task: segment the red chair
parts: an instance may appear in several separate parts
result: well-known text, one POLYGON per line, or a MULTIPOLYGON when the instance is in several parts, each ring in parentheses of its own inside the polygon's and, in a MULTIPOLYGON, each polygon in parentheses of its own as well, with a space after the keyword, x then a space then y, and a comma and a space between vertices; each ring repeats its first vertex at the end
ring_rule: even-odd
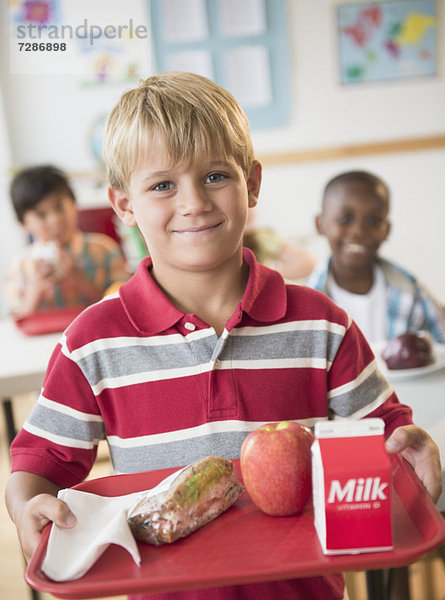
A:
POLYGON ((112 238, 121 245, 122 241, 118 233, 117 225, 115 225, 117 218, 116 214, 111 206, 107 206, 103 207, 82 209, 78 209, 78 224, 81 231, 101 233, 105 234, 112 238))

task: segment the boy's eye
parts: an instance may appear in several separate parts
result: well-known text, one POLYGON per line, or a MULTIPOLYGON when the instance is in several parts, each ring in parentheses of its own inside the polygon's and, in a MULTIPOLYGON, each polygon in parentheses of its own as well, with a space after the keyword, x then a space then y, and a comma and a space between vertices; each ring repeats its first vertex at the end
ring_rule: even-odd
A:
POLYGON ((381 225, 382 221, 383 220, 379 217, 368 217, 366 221, 367 226, 372 227, 377 227, 381 225))
POLYGON ((170 190, 173 186, 172 182, 165 181, 167 182, 162 182, 153 187, 152 189, 156 191, 160 191, 162 192, 170 190))
POLYGON ((226 176, 220 173, 212 173, 208 175, 206 179, 206 183, 218 183, 226 179, 226 176))
POLYGON ((338 222, 343 225, 349 224, 352 222, 353 218, 353 216, 349 214, 343 214, 338 217, 338 222))

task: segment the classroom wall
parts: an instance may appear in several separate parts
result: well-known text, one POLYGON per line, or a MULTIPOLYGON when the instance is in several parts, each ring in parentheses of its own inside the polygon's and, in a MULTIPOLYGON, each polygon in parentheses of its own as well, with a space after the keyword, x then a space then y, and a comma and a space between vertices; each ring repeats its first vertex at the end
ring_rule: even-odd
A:
MULTIPOLYGON (((9 201, 8 194, 9 178, 8 169, 12 162, 3 99, 2 89, 0 87, 0 237, 1 241, 0 264, 0 277, 3 272, 10 257, 20 250, 24 243, 24 237, 22 231, 16 228, 13 212, 9 201)), ((0 317, 2 313, 1 291, 0 293, 0 317)))
MULTIPOLYGON (((287 0, 290 61, 289 89, 292 96, 292 115, 288 125, 277 130, 253 131, 252 135, 258 156, 297 150, 308 150, 445 134, 445 79, 443 69, 438 77, 343 87, 338 82, 334 0, 287 0)), ((414 271, 433 290, 445 299, 445 278, 437 266, 445 252, 445 236, 443 232, 445 221, 445 149, 431 150, 265 166, 261 199, 256 211, 258 223, 276 228, 286 236, 306 243, 317 256, 323 256, 326 251, 325 243, 314 234, 313 219, 319 207, 321 191, 326 180, 340 171, 359 168, 374 171, 387 180, 393 195, 391 215, 394 230, 382 253, 414 271)), ((109 110, 124 89, 120 86, 84 89, 72 77, 32 75, 10 76, 7 58, 7 35, 0 35, 1 84, 8 153, 1 163, 0 194, 1 213, 0 236, 2 247, 0 266, 2 273, 11 251, 17 244, 18 230, 5 207, 7 201, 4 168, 49 160, 74 173, 91 171, 97 167, 89 142, 91 124, 100 114, 109 110)), ((126 19, 130 13, 140 23, 147 22, 147 6, 144 0, 125 0, 126 19)), ((102 197, 102 193, 92 189, 94 181, 87 178, 76 178, 80 198, 89 196, 102 197)), ((2 2, 0 28, 5 31, 7 12, 2 2)), ((444 0, 439 0, 442 32, 443 26, 444 0)))
MULTIPOLYGON (((294 76, 290 82, 293 96, 293 116, 289 127, 273 134, 264 132, 253 135, 258 154, 296 150, 308 150, 440 135, 445 134, 445 83, 443 62, 439 77, 411 79, 392 83, 364 84, 342 87, 338 82, 335 24, 335 1, 312 2, 308 0, 288 3, 290 13, 289 28, 294 76)), ((365 169, 374 171, 386 180, 392 191, 391 219, 393 226, 390 238, 382 248, 383 254, 412 270, 435 292, 445 299, 445 277, 438 263, 445 254, 445 149, 364 156, 353 158, 297 163, 265 167, 262 196, 258 209, 258 222, 270 224, 285 234, 309 241, 314 251, 321 256, 328 251, 323 241, 314 234, 313 219, 318 210, 323 186, 330 177, 344 170, 365 169)), ((442 0, 438 3, 441 13, 440 27, 443 33, 445 5, 442 0)), ((445 36, 440 36, 440 57, 445 55, 445 36)))

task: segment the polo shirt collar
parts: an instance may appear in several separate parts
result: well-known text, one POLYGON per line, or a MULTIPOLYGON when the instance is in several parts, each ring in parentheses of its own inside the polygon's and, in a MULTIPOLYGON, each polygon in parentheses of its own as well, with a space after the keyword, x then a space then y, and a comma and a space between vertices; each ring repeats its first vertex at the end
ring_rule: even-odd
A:
POLYGON ((119 295, 128 318, 134 327, 146 335, 153 335, 172 327, 183 318, 184 314, 166 296, 151 277, 152 260, 149 256, 141 261, 135 274, 124 284, 119 288, 119 295))
MULTIPOLYGON (((157 285, 150 274, 152 263, 151 257, 147 257, 141 261, 134 276, 119 288, 119 294, 125 311, 130 321, 135 328, 146 335, 154 335, 170 328, 183 319, 185 314, 172 303, 157 285)), ((238 307, 253 319, 262 322, 273 322, 285 316, 287 306, 286 288, 282 275, 258 263, 250 250, 245 248, 243 252, 243 260, 249 268, 249 277, 245 292, 238 307)))
POLYGON ((249 277, 245 292, 241 301, 240 306, 241 310, 249 315, 252 319, 262 322, 273 322, 285 316, 287 308, 287 299, 286 286, 282 276, 277 272, 257 262, 255 257, 251 250, 244 248, 243 253, 243 258, 244 262, 249 268, 249 277))

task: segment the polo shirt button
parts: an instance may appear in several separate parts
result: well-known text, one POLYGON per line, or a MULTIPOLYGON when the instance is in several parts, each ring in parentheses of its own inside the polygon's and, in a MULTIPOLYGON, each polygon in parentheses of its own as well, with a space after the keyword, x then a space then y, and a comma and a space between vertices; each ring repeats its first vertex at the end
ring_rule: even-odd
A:
POLYGON ((188 331, 193 331, 197 328, 196 327, 193 323, 189 322, 186 322, 184 325, 185 329, 190 330, 188 331))
POLYGON ((215 369, 220 369, 221 367, 221 361, 220 359, 216 359, 214 365, 215 369))

